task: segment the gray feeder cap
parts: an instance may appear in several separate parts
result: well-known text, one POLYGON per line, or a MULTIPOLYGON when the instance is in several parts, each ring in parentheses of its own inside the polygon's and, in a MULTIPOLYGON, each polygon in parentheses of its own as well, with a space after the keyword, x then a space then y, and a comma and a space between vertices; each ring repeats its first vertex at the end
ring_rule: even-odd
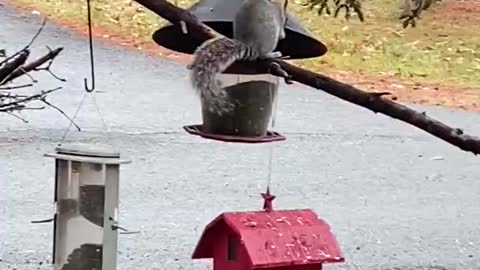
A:
POLYGON ((71 144, 57 146, 55 151, 59 154, 69 155, 84 156, 90 157, 111 158, 119 158, 121 154, 110 146, 98 144, 80 143, 73 143, 71 144))
MULTIPOLYGON (((284 56, 290 56, 290 59, 302 59, 323 56, 327 51, 326 46, 311 35, 294 16, 287 12, 286 38, 280 41, 276 49, 281 52, 284 56)), ((189 8, 188 11, 195 15, 200 21, 223 35, 232 38, 233 34, 233 22, 235 15, 243 0, 201 0, 189 8)), ((157 30, 152 37, 157 44, 171 50, 183 53, 192 54, 201 43, 185 34, 176 26, 170 24, 157 30)))

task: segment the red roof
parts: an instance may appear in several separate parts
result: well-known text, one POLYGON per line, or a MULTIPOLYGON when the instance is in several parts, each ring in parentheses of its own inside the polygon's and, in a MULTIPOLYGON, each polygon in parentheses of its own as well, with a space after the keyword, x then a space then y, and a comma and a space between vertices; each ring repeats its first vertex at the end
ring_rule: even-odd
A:
POLYGON ((303 265, 324 263, 343 262, 344 258, 339 246, 327 223, 320 219, 312 210, 277 210, 269 212, 263 211, 249 212, 223 213, 207 225, 191 258, 213 258, 213 240, 219 235, 215 233, 217 226, 225 225, 234 231, 240 238, 248 253, 252 268, 265 268, 292 265, 303 265))

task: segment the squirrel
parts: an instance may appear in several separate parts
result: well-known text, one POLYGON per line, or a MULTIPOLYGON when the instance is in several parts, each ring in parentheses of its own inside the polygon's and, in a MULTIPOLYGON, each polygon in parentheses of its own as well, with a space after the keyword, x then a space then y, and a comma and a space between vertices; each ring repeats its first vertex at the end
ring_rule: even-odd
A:
POLYGON ((233 24, 233 39, 222 37, 218 37, 207 40, 196 49, 193 55, 193 60, 187 68, 190 70, 190 80, 193 87, 196 91, 204 100, 208 110, 219 115, 233 110, 235 105, 227 100, 227 92, 222 88, 222 84, 215 76, 224 71, 237 60, 245 60, 249 61, 272 58, 282 58, 281 51, 273 52, 279 41, 285 38, 286 12, 288 0, 282 5, 280 0, 244 0, 236 14, 233 24))

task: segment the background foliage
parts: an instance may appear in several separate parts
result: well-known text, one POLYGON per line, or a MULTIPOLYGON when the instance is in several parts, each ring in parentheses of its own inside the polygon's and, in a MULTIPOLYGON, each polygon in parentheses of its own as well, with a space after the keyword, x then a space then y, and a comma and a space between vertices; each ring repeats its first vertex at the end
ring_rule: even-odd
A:
MULTIPOLYGON (((444 83, 455 83, 460 85, 475 86, 480 85, 480 20, 480 16, 470 13, 476 10, 460 9, 474 0, 459 1, 455 0, 443 0, 430 6, 426 12, 421 13, 421 18, 414 27, 404 28, 399 18, 406 13, 404 9, 405 0, 366 0, 361 2, 361 11, 365 21, 361 22, 356 12, 352 12, 348 21, 345 17, 345 10, 341 10, 337 18, 333 17, 337 0, 328 0, 332 16, 322 15, 318 17, 319 5, 311 7, 314 0, 290 0, 290 11, 300 18, 309 30, 329 47, 329 52, 323 57, 294 62, 304 67, 317 71, 335 70, 361 74, 381 74, 394 75, 411 80, 425 80, 444 83), (453 4, 455 9, 449 8, 453 4)), ((138 46, 146 42, 151 42, 151 34, 165 22, 160 18, 131 0, 114 1, 102 0, 92 0, 94 24, 111 30, 113 35, 118 30, 134 39, 138 46)), ((47 13, 54 18, 68 20, 86 25, 86 1, 58 0, 15 0, 21 3, 36 7, 43 14, 47 13)), ((188 0, 172 1, 182 7, 187 7, 196 2, 188 0)), ((344 2, 352 8, 357 0, 339 0, 340 5, 344 2)), ((435 0, 408 0, 413 2, 435 0)), ((403 16, 403 21, 409 17, 403 16)))

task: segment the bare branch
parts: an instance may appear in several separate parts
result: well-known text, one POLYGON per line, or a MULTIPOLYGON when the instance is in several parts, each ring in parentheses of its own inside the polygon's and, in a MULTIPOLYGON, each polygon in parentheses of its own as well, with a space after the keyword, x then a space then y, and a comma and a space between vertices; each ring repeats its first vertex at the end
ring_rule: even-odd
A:
MULTIPOLYGON (((40 71, 44 70, 50 73, 56 79, 65 83, 66 80, 55 75, 51 70, 51 66, 54 60, 64 48, 60 47, 52 50, 47 46, 49 52, 43 56, 25 65, 25 63, 30 53, 29 49, 41 32, 46 23, 46 17, 38 30, 27 46, 13 55, 3 60, 0 64, 0 85, 10 83, 15 79, 23 75, 30 77, 33 83, 38 82, 28 73, 32 71, 40 71), (45 67, 41 66, 47 63, 45 67)), ((61 109, 45 99, 51 93, 61 89, 60 87, 34 94, 29 95, 12 93, 10 90, 34 86, 31 84, 25 84, 23 85, 17 85, 0 87, 0 112, 6 113, 15 117, 26 123, 29 121, 14 113, 23 110, 44 110, 45 106, 37 107, 30 106, 30 104, 36 101, 40 102, 58 111, 63 115, 80 131, 80 127, 61 109)), ((5 53, 5 49, 0 51, 5 53)))
POLYGON ((34 42, 38 36, 39 36, 43 29, 46 24, 47 20, 47 17, 45 17, 40 27, 29 43, 25 48, 26 49, 30 47, 34 42))
POLYGON ((63 115, 75 126, 78 131, 81 131, 81 128, 75 123, 73 119, 68 116, 65 112, 58 107, 54 105, 49 102, 44 98, 40 100, 47 105, 55 109, 63 115))
POLYGON ((56 48, 55 50, 51 50, 47 47, 49 50, 49 52, 43 56, 36 60, 28 64, 21 67, 21 69, 17 69, 11 76, 8 80, 12 80, 23 75, 28 74, 28 72, 32 71, 36 71, 45 70, 50 73, 53 77, 63 82, 67 80, 60 78, 51 72, 50 68, 53 62, 53 61, 63 49, 62 47, 56 48), (41 66, 48 61, 47 67, 41 67, 41 66))
POLYGON ((32 101, 39 100, 43 99, 45 96, 55 91, 62 89, 62 87, 58 87, 56 88, 44 91, 39 92, 41 93, 36 94, 23 98, 15 99, 14 101, 7 103, 0 103, 0 112, 7 112, 15 110, 15 108, 26 108, 25 104, 32 101))
POLYGON ((25 123, 28 123, 28 121, 20 116, 15 114, 11 112, 6 112, 7 114, 12 116, 18 119, 19 119, 25 123))
POLYGON ((0 87, 0 90, 11 90, 18 89, 22 88, 31 87, 34 85, 32 84, 25 84, 23 85, 14 86, 6 87, 0 87))
POLYGON ((0 85, 2 85, 9 81, 15 71, 19 69, 19 67, 25 63, 27 59, 30 54, 30 50, 22 50, 14 59, 13 57, 11 61, 5 63, 4 65, 0 67, 0 85))
MULTIPOLYGON (((46 16, 44 19, 44 20, 34 36, 28 44, 21 50, 12 55, 13 56, 8 57, 1 62, 0 61, 0 66, 12 59, 24 51, 29 49, 29 48, 33 43, 39 35, 43 29, 46 24, 47 20, 46 16)), ((4 50, 3 53, 5 53, 4 50)))

